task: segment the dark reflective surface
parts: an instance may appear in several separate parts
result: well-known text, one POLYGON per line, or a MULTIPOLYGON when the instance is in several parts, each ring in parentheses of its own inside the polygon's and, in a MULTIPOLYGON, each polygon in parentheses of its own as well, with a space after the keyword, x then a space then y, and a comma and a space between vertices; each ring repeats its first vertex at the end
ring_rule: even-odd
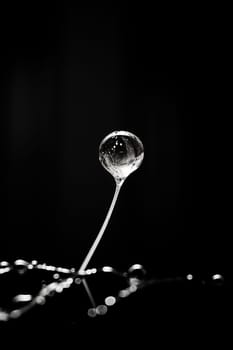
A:
MULTIPOLYGON (((50 340, 56 331, 55 343, 59 340, 59 336, 70 342, 73 336, 78 336, 79 340, 84 340, 93 345, 101 343, 101 339, 109 336, 119 340, 130 341, 134 344, 138 338, 147 344, 151 342, 157 343, 163 341, 172 344, 181 344, 194 339, 199 340, 203 337, 210 337, 210 341, 228 331, 229 323, 228 321, 232 311, 232 301, 233 281, 231 275, 223 275, 217 274, 168 276, 164 277, 152 276, 143 270, 131 267, 128 271, 121 272, 109 267, 103 267, 84 277, 95 302, 95 306, 98 311, 94 316, 87 311, 93 307, 79 275, 69 288, 64 288, 62 292, 54 292, 46 298, 46 302, 37 305, 19 318, 0 323, 0 333, 5 334, 15 332, 29 335, 31 331, 39 337, 49 333, 50 340), (113 298, 109 304, 109 297, 113 298)), ((1 276, 1 307, 9 306, 6 301, 15 294, 30 291, 33 295, 40 288, 41 282, 52 281, 51 273, 44 271, 34 270, 21 274, 17 271, 1 276)))

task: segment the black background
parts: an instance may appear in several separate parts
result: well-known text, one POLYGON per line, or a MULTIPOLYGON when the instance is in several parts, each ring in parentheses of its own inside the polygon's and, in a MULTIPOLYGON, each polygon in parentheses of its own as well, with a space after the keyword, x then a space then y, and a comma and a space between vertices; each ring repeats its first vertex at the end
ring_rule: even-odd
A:
POLYGON ((140 169, 129 177, 123 187, 110 223, 103 239, 90 265, 95 266, 110 265, 125 271, 132 263, 141 263, 154 275, 178 275, 182 273, 224 273, 230 266, 229 234, 223 228, 223 218, 220 214, 221 190, 217 190, 217 169, 221 168, 221 157, 218 152, 221 130, 214 138, 213 129, 218 129, 219 114, 218 107, 222 104, 226 67, 223 52, 224 44, 221 40, 220 23, 221 15, 200 7, 145 3, 140 5, 125 3, 115 6, 109 3, 70 6, 62 3, 53 7, 32 5, 28 7, 21 4, 2 12, 1 117, 1 225, 0 258, 12 261, 16 258, 33 259, 55 265, 79 266, 102 224, 114 192, 114 180, 101 166, 98 159, 98 146, 103 137, 115 130, 128 130, 139 136, 145 146, 145 159, 140 169))

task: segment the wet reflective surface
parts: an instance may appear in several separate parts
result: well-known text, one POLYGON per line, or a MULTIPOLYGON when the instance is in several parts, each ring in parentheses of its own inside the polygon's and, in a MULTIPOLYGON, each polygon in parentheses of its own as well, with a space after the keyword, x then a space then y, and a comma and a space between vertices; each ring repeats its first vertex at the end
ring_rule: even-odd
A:
POLYGON ((55 346, 62 338, 71 346, 76 338, 78 343, 85 341, 87 346, 101 346, 107 349, 110 344, 107 340, 111 336, 111 345, 115 343, 122 347, 122 343, 127 344, 159 344, 168 345, 192 343, 205 337, 211 342, 216 337, 222 337, 222 330, 227 333, 228 320, 232 312, 232 297, 233 285, 232 276, 218 273, 194 274, 181 274, 177 276, 153 276, 141 264, 135 264, 123 271, 119 271, 110 266, 105 266, 87 269, 85 276, 77 274, 77 270, 48 265, 38 262, 28 262, 4 262, 0 264, 0 334, 8 334, 9 343, 14 340, 11 334, 19 334, 24 335, 19 344, 28 343, 30 334, 36 335, 36 341, 44 340, 44 334, 55 346), (84 278, 92 296, 92 301, 83 283, 84 278), (23 274, 19 266, 24 266, 23 274))

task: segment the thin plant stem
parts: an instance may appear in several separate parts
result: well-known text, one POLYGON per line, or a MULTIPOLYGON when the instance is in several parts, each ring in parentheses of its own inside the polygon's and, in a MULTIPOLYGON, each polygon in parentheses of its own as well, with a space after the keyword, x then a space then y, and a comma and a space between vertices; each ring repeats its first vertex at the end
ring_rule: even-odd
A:
POLYGON ((105 219, 101 228, 96 238, 86 256, 84 260, 79 269, 78 273, 82 274, 83 273, 84 273, 86 268, 90 261, 105 231, 110 219, 114 208, 118 197, 120 192, 121 187, 123 183, 123 181, 119 182, 116 181, 116 183, 115 192, 110 206, 105 219))

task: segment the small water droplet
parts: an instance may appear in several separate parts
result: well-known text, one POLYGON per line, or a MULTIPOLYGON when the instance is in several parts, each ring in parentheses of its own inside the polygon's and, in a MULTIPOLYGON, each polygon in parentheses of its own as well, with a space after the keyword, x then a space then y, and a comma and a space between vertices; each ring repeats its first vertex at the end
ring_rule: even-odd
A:
POLYGON ((18 272, 18 273, 22 275, 23 274, 27 271, 29 263, 26 261, 22 259, 17 259, 17 261, 16 259, 14 263, 15 267, 14 270, 18 272))
POLYGON ((128 278, 131 279, 135 279, 142 280, 144 279, 146 275, 146 271, 144 267, 140 264, 135 264, 131 266, 128 270, 128 278))
POLYGON ((10 312, 10 317, 14 319, 15 319, 21 316, 21 311, 17 309, 10 312))
POLYGON ((105 298, 105 303, 107 306, 111 306, 115 304, 116 302, 116 298, 113 296, 109 296, 105 298))
POLYGON ((113 268, 109 266, 104 266, 102 269, 103 272, 113 272, 113 268))
POLYGON ((122 298, 128 297, 130 293, 128 289, 122 289, 124 290, 120 290, 119 293, 119 297, 122 298))
POLYGON ((193 275, 191 274, 189 274, 186 276, 187 280, 193 280, 193 275))
POLYGON ((45 297, 39 295, 39 297, 38 295, 35 299, 35 302, 40 305, 44 305, 46 301, 45 298, 45 297))
POLYGON ((28 302, 32 300, 32 296, 29 294, 20 294, 16 295, 13 299, 13 301, 17 303, 20 302, 28 302))
POLYGON ((80 283, 81 285, 82 279, 81 278, 75 278, 75 284, 79 285, 80 283))
POLYGON ((0 309, 0 321, 8 321, 9 317, 8 313, 4 312, 6 311, 1 311, 0 309))
POLYGON ((96 316, 96 309, 95 308, 91 308, 89 309, 88 310, 88 316, 92 318, 96 316))
POLYGON ((106 314, 108 309, 106 305, 98 305, 96 308, 96 312, 98 315, 102 315, 106 314))
POLYGON ((223 275, 219 274, 216 274, 212 275, 212 284, 214 284, 216 286, 222 286, 224 283, 224 279, 223 275))
POLYGON ((58 284, 60 285, 57 285, 56 289, 55 289, 57 293, 61 293, 63 291, 63 287, 62 284, 58 284))
POLYGON ((31 264, 36 266, 38 263, 38 261, 34 259, 34 260, 31 261, 31 264))

